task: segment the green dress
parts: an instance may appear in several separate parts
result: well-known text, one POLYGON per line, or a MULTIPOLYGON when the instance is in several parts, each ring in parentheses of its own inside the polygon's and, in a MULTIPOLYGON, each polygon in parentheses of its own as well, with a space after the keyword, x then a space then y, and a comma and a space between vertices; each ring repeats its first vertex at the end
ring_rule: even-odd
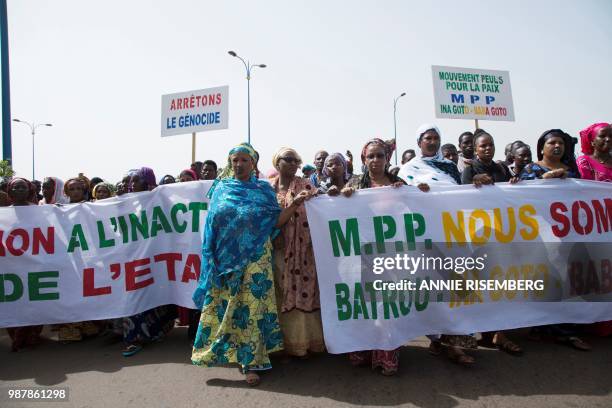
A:
POLYGON ((197 365, 212 366, 222 366, 232 364, 238 364, 244 372, 271 368, 269 353, 282 350, 282 335, 279 324, 274 291, 272 264, 272 247, 268 239, 263 254, 258 260, 247 265, 239 285, 225 285, 221 288, 213 287, 207 292, 192 353, 192 362, 197 365), (236 293, 232 293, 230 286, 237 288, 236 293))

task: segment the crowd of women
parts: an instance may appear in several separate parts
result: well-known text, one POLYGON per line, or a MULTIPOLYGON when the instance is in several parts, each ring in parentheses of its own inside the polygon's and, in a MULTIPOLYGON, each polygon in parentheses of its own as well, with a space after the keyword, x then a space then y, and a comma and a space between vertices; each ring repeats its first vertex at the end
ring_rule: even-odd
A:
MULTIPOLYGON (((325 351, 316 268, 304 201, 321 194, 351 197, 356 190, 381 187, 408 188, 412 186, 427 194, 431 185, 472 184, 478 188, 498 182, 518 183, 536 179, 577 178, 612 183, 612 126, 608 123, 595 123, 580 132, 581 156, 575 157, 575 139, 561 129, 546 130, 537 140, 534 162, 530 145, 518 140, 505 147, 505 161, 494 161, 495 144, 493 135, 482 129, 461 134, 456 145, 442 143, 442 134, 435 125, 425 124, 416 131, 417 151, 407 149, 402 156, 402 166, 393 168, 390 163, 395 147, 393 141, 373 139, 364 144, 360 155, 362 170, 360 175, 355 172, 352 154, 316 152, 313 166, 305 164, 295 149, 281 148, 272 158, 273 171, 264 176, 259 170, 259 154, 246 142, 230 150, 223 168, 218 171, 215 162, 195 163, 176 178, 170 174, 162 177, 158 184, 215 179, 208 193, 210 204, 204 230, 200 281, 193 297, 197 312, 168 305, 110 322, 82 322, 58 325, 57 330, 60 341, 77 341, 105 329, 120 334, 125 344, 123 355, 128 356, 138 353, 147 342, 159 340, 179 321, 190 325, 189 333, 193 340, 192 363, 205 366, 237 364, 250 386, 260 383, 258 371, 271 368, 270 353, 280 352, 282 359, 301 358, 325 351), (301 166, 302 176, 296 175, 301 166)), ((15 177, 0 187, 1 205, 21 206, 39 204, 78 203, 90 200, 104 200, 111 196, 152 190, 158 186, 152 169, 144 167, 129 172, 120 183, 113 185, 96 178, 89 180, 82 175, 63 182, 51 176, 42 182, 42 195, 37 197, 36 187, 26 179, 15 177)), ((476 360, 465 351, 482 345, 496 348, 518 357, 524 350, 502 331, 488 333, 456 335, 441 334, 431 335, 430 353, 437 355, 444 353, 453 361, 462 365, 472 365, 476 360)), ((530 337, 535 340, 549 338, 580 350, 589 350, 590 346, 580 335, 584 328, 570 323, 531 328, 530 337)), ((386 375, 395 375, 399 366, 399 349, 393 350, 367 350, 350 353, 349 360, 354 366, 367 365, 386 375)), ((37 342, 41 327, 9 328, 15 350, 37 342)), ((612 323, 604 322, 589 327, 600 335, 612 335, 612 323)))

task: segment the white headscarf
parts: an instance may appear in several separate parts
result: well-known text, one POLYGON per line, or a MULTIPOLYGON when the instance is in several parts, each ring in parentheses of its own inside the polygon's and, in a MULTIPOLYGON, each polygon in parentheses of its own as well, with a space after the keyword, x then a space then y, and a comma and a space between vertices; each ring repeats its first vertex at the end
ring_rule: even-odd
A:
POLYGON ((56 177, 46 177, 46 179, 50 179, 54 181, 55 185, 55 189, 52 197, 51 202, 47 202, 45 197, 39 202, 40 205, 47 204, 66 204, 70 202, 69 198, 65 195, 64 190, 64 182, 60 179, 56 177))

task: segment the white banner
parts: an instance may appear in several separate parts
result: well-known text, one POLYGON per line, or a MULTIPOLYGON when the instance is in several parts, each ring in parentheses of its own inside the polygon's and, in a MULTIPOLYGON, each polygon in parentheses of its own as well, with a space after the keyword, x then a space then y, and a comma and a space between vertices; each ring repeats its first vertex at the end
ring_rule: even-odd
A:
POLYGON ((160 186, 151 192, 134 193, 92 203, 58 206, 54 205, 0 208, 0 327, 5 327, 95 320, 132 315, 160 305, 171 304, 195 308, 191 297, 197 285, 201 262, 200 258, 203 226, 206 218, 208 201, 206 196, 211 180, 160 186))
POLYGON ((307 202, 307 212, 314 245, 326 346, 331 353, 338 353, 371 349, 393 349, 418 336, 429 334, 463 334, 565 322, 586 323, 612 319, 612 304, 608 302, 612 293, 612 184, 577 180, 540 180, 512 185, 502 183, 477 189, 472 186, 432 186, 428 194, 411 187, 358 190, 352 198, 318 197, 307 202), (433 287, 441 282, 454 282, 455 288, 433 287))
POLYGON ((222 86, 220 87, 163 95, 162 100, 161 123, 161 137, 168 136, 228 128, 228 110, 229 86, 222 86))
POLYGON ((514 115, 512 95, 508 71, 487 70, 439 66, 432 66, 435 107, 437 118, 467 119, 474 119, 504 121, 514 121, 514 115))

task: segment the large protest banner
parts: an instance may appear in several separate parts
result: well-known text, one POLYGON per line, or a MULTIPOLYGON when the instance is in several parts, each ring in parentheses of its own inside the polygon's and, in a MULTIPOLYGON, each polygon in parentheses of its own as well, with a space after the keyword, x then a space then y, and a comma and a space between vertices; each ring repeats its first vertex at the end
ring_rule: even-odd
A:
POLYGON ((126 195, 93 203, 58 206, 54 205, 0 208, 0 327, 5 327, 102 319, 132 315, 160 305, 171 304, 195 308, 191 297, 200 274, 202 233, 207 211, 208 201, 206 194, 212 181, 200 181, 160 186, 153 191, 126 195))
POLYGON ((411 187, 358 190, 351 198, 318 197, 307 202, 307 213, 314 245, 326 346, 331 353, 338 353, 371 349, 393 349, 418 336, 429 334, 461 334, 565 322, 586 323, 612 319, 612 192, 612 184, 575 180, 539 180, 513 185, 502 183, 477 189, 472 186, 432 186, 428 194, 411 187), (445 288, 441 282, 455 286, 445 288))
POLYGON ((467 119, 477 119, 501 121, 514 121, 514 113, 509 71, 487 70, 440 66, 432 66, 432 70, 436 118, 467 119))

